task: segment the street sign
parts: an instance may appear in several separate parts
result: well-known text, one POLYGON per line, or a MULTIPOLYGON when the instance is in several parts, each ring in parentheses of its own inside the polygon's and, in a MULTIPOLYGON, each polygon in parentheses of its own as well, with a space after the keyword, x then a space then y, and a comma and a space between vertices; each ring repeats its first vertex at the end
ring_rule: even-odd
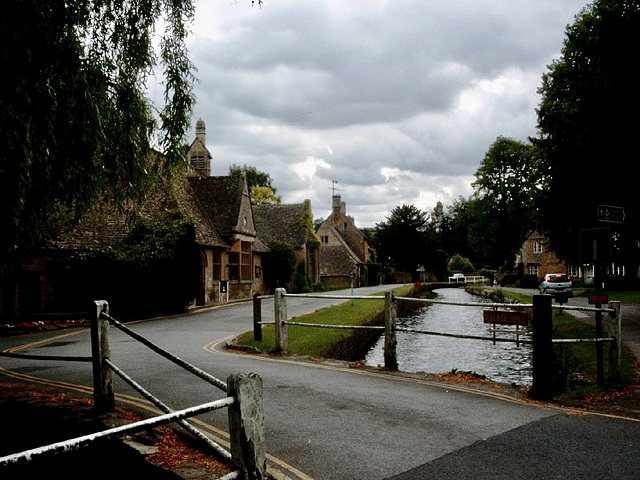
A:
POLYGON ((485 310, 483 313, 483 321, 488 324, 507 325, 512 325, 527 326, 529 322, 529 316, 526 312, 508 311, 485 310))
POLYGON ((618 206, 598 205, 597 209, 598 220, 602 222, 615 223, 624 223, 625 215, 624 208, 618 206))
POLYGON ((608 295, 604 294, 590 294, 588 298, 588 303, 591 304, 599 305, 608 304, 609 302, 608 295))

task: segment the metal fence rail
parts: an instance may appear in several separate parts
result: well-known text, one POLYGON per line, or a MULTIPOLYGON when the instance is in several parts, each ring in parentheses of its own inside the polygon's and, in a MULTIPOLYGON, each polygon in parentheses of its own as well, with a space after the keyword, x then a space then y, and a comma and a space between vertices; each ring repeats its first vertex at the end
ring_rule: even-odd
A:
MULTIPOLYGON (((396 351, 397 341, 396 332, 404 332, 456 338, 498 342, 533 344, 533 379, 532 396, 542 399, 549 399, 551 394, 552 365, 551 367, 552 344, 583 343, 595 343, 598 347, 598 382, 601 383, 602 371, 601 344, 610 343, 609 374, 615 381, 619 380, 621 364, 621 335, 620 302, 611 302, 609 308, 551 305, 551 297, 547 295, 535 295, 532 304, 500 303, 457 302, 407 297, 397 297, 395 291, 386 292, 384 296, 356 296, 305 294, 289 294, 283 289, 277 289, 274 297, 275 322, 261 322, 261 296, 254 297, 254 339, 258 341, 262 340, 262 324, 275 323, 276 351, 286 353, 288 348, 288 326, 319 328, 385 330, 384 352, 385 367, 396 370, 398 366, 396 351), (421 303, 486 308, 495 311, 531 311, 530 324, 533 330, 497 330, 494 324, 493 336, 467 335, 397 327, 397 300, 421 303), (370 300, 384 300, 385 304, 384 314, 385 326, 364 325, 360 326, 316 324, 312 323, 292 321, 288 319, 286 297, 298 297, 351 300, 355 299, 370 300), (610 314, 609 336, 602 336, 600 329, 596 327, 596 338, 578 339, 568 339, 552 338, 552 317, 551 313, 553 308, 564 310, 595 312, 597 317, 603 313, 610 314), (495 333, 514 334, 516 338, 496 337, 495 333), (526 334, 532 334, 532 340, 519 338, 526 334)), ((521 323, 512 323, 518 328, 521 323)), ((485 318, 485 323, 501 323, 487 321, 485 318)))
POLYGON ((81 448, 101 439, 112 438, 170 423, 177 422, 188 432, 208 446, 222 460, 229 461, 237 470, 225 476, 224 480, 236 478, 266 478, 266 454, 264 446, 264 412, 262 400, 262 381, 259 376, 249 373, 233 374, 224 382, 159 347, 110 316, 107 302, 97 300, 95 316, 91 323, 92 357, 69 357, 45 355, 33 355, 2 351, 3 356, 36 360, 90 361, 93 365, 94 408, 99 413, 114 409, 115 403, 111 373, 115 373, 145 398, 161 409, 165 414, 147 420, 14 454, 0 458, 0 466, 26 461, 51 453, 59 453, 81 448), (160 355, 225 392, 225 398, 175 412, 137 383, 111 361, 109 345, 109 323, 160 355), (226 407, 228 407, 231 451, 225 449, 184 420, 193 416, 226 407))

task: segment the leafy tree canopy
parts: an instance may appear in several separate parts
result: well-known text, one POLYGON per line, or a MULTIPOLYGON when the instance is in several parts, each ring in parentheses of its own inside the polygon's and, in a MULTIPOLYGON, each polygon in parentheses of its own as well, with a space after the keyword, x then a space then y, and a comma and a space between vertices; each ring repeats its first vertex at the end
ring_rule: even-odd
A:
POLYGON ((277 190, 272 186, 272 180, 270 174, 259 171, 254 167, 245 165, 241 167, 233 163, 229 168, 229 173, 233 175, 245 172, 252 202, 254 205, 265 204, 280 204, 281 198, 275 194, 277 190))
POLYGON ((469 202, 470 212, 474 220, 469 226, 469 240, 474 250, 481 253, 488 263, 495 266, 504 266, 511 269, 515 256, 528 232, 535 226, 533 222, 535 215, 535 201, 540 190, 539 164, 533 146, 509 138, 499 137, 490 147, 476 173, 476 180, 473 185, 476 190, 475 195, 469 202))
POLYGON ((376 249, 383 262, 394 264, 399 268, 408 271, 414 271, 418 264, 422 262, 421 258, 424 254, 426 242, 426 232, 429 226, 428 215, 413 205, 401 205, 393 209, 387 220, 376 225, 376 249))
POLYGON ((568 27, 561 57, 551 65, 544 77, 540 91, 542 98, 538 111, 539 138, 534 140, 541 152, 548 184, 540 203, 541 222, 550 240, 552 249, 565 258, 577 261, 579 229, 605 226, 597 221, 597 205, 613 205, 625 208, 626 218, 624 225, 611 225, 622 243, 621 248, 628 259, 636 249, 634 245, 640 237, 639 203, 635 191, 636 175, 631 172, 637 125, 635 118, 640 107, 640 93, 634 72, 634 59, 640 55, 638 36, 640 29, 640 4, 635 0, 596 0, 578 15, 574 24, 568 27))
POLYGON ((78 213, 89 207, 98 192, 117 202, 136 196, 159 174, 167 174, 185 162, 181 148, 193 104, 192 84, 194 67, 188 59, 185 41, 194 13, 193 0, 122 2, 99 0, 10 0, 0 20, 0 62, 12 71, 0 79, 0 203, 0 264, 6 264, 17 250, 37 245, 54 230, 61 209, 71 206, 78 213), (165 106, 155 115, 145 95, 147 83, 157 63, 164 69, 165 106), (163 154, 163 163, 150 154, 154 141, 163 154), (153 46, 156 33, 160 36, 158 52, 153 46), (164 25, 164 32, 156 32, 158 25, 164 25))

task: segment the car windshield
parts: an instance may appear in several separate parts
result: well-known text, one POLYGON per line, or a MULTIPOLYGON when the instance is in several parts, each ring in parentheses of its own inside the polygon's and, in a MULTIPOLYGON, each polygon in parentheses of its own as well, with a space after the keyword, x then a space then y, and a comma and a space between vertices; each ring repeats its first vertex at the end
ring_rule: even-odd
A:
POLYGON ((553 283, 562 282, 570 282, 571 280, 570 276, 566 274, 554 274, 550 275, 547 275, 546 279, 548 283, 549 282, 555 282, 553 283))

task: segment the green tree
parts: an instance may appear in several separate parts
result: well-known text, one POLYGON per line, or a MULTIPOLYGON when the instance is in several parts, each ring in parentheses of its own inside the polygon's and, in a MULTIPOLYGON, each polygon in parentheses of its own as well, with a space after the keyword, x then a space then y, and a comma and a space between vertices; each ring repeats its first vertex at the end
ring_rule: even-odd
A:
POLYGON ((611 205, 624 207, 626 215, 625 224, 609 224, 620 241, 621 256, 628 261, 635 257, 635 265, 628 266, 627 272, 635 274, 638 261, 637 241, 640 237, 639 203, 636 192, 637 176, 630 171, 638 124, 634 119, 640 107, 640 90, 637 85, 633 59, 639 57, 640 5, 636 0, 595 0, 577 16, 574 24, 568 27, 561 57, 550 65, 539 91, 542 97, 538 112, 539 137, 535 141, 542 153, 547 181, 540 203, 540 216, 543 229, 549 238, 551 248, 562 257, 571 260, 578 260, 580 229, 603 226, 597 219, 597 205, 611 205))
POLYGON ((274 283, 273 288, 285 287, 292 279, 295 271, 296 261, 295 251, 292 246, 283 242, 275 241, 268 244, 270 251, 267 266, 270 272, 270 277, 274 283))
POLYGON ((427 214, 413 205, 403 205, 394 208, 386 221, 377 224, 375 236, 376 240, 376 250, 383 263, 394 265, 403 271, 414 272, 418 264, 423 264, 422 258, 426 250, 426 233, 429 227, 427 214))
POLYGON ((481 263, 482 259, 471 247, 469 239, 471 225, 473 220, 471 214, 471 201, 460 196, 453 204, 448 206, 444 209, 440 209, 438 205, 435 217, 436 221, 435 226, 437 234, 437 247, 450 255, 455 251, 466 257, 472 258, 477 263, 481 263))
POLYGON ((535 226, 532 221, 535 216, 535 203, 539 190, 539 166, 534 147, 512 139, 499 137, 490 147, 475 175, 477 180, 473 183, 476 195, 470 201, 470 212, 474 221, 470 223, 469 240, 473 249, 478 252, 494 267, 504 266, 510 271, 515 260, 515 256, 528 232, 535 226))
POLYGON ((229 168, 230 175, 245 173, 247 177, 247 181, 250 192, 251 200, 254 205, 265 204, 280 204, 281 198, 276 195, 277 190, 272 185, 272 180, 270 174, 259 171, 254 167, 245 165, 241 167, 233 163, 229 168))
POLYGON ((192 93, 193 67, 188 58, 185 41, 194 12, 193 0, 125 2, 101 0, 9 0, 0 21, 0 62, 12 71, 0 79, 0 203, 0 265, 14 264, 16 253, 37 245, 54 231, 59 220, 70 207, 77 215, 90 206, 100 192, 103 198, 119 202, 137 195, 159 174, 168 174, 184 162, 182 146, 194 99, 192 93), (145 96, 148 81, 157 62, 164 70, 165 105, 158 114, 159 125, 145 96), (165 26, 157 53, 152 38, 161 22, 165 26), (162 163, 150 153, 153 140, 164 154, 162 163))

